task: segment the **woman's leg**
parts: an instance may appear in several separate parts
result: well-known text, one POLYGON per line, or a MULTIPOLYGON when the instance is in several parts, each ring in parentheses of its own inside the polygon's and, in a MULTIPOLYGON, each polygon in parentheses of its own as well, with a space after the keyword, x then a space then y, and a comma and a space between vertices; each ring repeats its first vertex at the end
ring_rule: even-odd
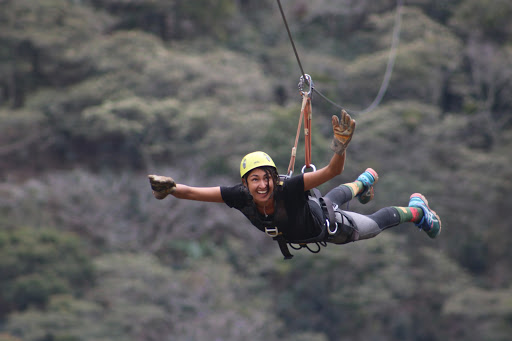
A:
POLYGON ((355 197, 357 197, 361 203, 365 204, 371 200, 374 195, 373 186, 378 180, 378 176, 377 172, 370 168, 369 168, 359 176, 354 182, 343 184, 333 189, 324 196, 329 199, 336 205, 340 206, 350 201, 355 197))
POLYGON ((351 241, 373 238, 382 231, 391 227, 407 222, 411 222, 421 229, 425 231, 430 238, 436 238, 439 234, 441 230, 441 221, 438 215, 429 207, 427 199, 419 193, 416 193, 411 195, 408 207, 389 207, 383 208, 370 215, 364 215, 348 211, 342 211, 338 213, 344 216, 343 218, 348 218, 344 223, 353 225, 354 231, 351 241))
POLYGON ((438 215, 429 207, 427 199, 423 195, 416 193, 411 195, 408 207, 389 207, 383 208, 370 215, 364 215, 348 211, 341 211, 339 207, 356 197, 364 204, 370 201, 374 196, 373 186, 378 180, 378 174, 372 169, 368 168, 354 182, 343 184, 333 189, 324 196, 331 200, 335 207, 339 231, 332 239, 332 243, 342 243, 370 238, 374 237, 384 230, 405 222, 413 222, 418 227, 426 232, 429 237, 436 238, 439 234, 441 230, 441 221, 438 215))
POLYGON ((354 193, 353 189, 349 186, 347 185, 358 186, 354 183, 350 183, 352 184, 344 184, 334 188, 330 191, 323 197, 325 197, 331 200, 332 203, 338 206, 340 206, 348 202, 354 198, 354 193))
POLYGON ((353 226, 355 230, 351 241, 373 238, 385 229, 395 226, 401 223, 402 221, 397 209, 393 207, 385 207, 370 215, 363 215, 358 213, 347 211, 342 211, 342 213, 353 226))

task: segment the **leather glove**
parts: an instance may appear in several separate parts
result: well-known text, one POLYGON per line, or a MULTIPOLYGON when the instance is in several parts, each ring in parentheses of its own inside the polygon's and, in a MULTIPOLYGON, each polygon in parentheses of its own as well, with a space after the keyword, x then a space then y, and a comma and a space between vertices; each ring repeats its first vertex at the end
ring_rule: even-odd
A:
POLYGON ((153 194, 156 199, 160 200, 164 199, 167 195, 172 194, 176 189, 176 182, 170 177, 161 176, 155 175, 148 175, 151 187, 153 191, 153 194))
POLYGON ((341 112, 341 122, 336 115, 332 115, 332 122, 334 137, 331 145, 331 149, 337 154, 342 155, 345 151, 349 144, 351 140, 356 127, 356 123, 344 109, 341 112))

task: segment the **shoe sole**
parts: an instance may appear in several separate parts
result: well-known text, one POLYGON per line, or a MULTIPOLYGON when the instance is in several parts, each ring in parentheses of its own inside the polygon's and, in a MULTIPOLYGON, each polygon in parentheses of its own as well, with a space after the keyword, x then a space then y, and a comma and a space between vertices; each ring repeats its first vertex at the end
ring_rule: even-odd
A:
POLYGON ((368 168, 364 171, 368 171, 374 178, 374 181, 373 185, 374 185, 378 182, 379 178, 378 174, 375 170, 371 168, 368 168))
POLYGON ((374 181, 370 189, 363 195, 358 196, 359 203, 366 204, 372 200, 374 196, 374 191, 373 186, 378 182, 379 178, 378 174, 375 170, 371 168, 368 168, 364 171, 370 173, 374 179, 374 181))

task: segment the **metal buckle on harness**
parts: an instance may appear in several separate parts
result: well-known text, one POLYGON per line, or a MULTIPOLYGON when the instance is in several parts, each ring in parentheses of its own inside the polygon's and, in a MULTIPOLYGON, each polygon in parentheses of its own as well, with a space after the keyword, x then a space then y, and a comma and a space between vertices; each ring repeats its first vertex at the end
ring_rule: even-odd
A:
POLYGON ((265 233, 269 236, 273 238, 279 235, 279 232, 277 227, 271 228, 265 227, 265 233))
POLYGON ((326 224, 327 230, 330 235, 335 235, 337 233, 338 229, 338 225, 337 223, 333 224, 336 226, 333 232, 330 228, 330 224, 329 219, 326 219, 326 224))
MULTIPOLYGON (((329 234, 332 235, 336 234, 338 230, 338 225, 336 221, 335 224, 336 227, 333 232, 332 230, 331 232, 330 227, 329 219, 326 219, 327 229, 329 234)), ((333 210, 335 211, 337 210, 339 206, 335 203, 333 203, 333 210)))

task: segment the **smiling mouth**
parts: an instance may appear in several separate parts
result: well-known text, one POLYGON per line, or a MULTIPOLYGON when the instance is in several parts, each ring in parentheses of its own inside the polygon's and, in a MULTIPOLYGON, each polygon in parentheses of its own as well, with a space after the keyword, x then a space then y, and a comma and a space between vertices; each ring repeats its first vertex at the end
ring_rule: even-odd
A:
POLYGON ((268 193, 268 190, 265 190, 261 191, 257 191, 258 194, 264 195, 268 193))

